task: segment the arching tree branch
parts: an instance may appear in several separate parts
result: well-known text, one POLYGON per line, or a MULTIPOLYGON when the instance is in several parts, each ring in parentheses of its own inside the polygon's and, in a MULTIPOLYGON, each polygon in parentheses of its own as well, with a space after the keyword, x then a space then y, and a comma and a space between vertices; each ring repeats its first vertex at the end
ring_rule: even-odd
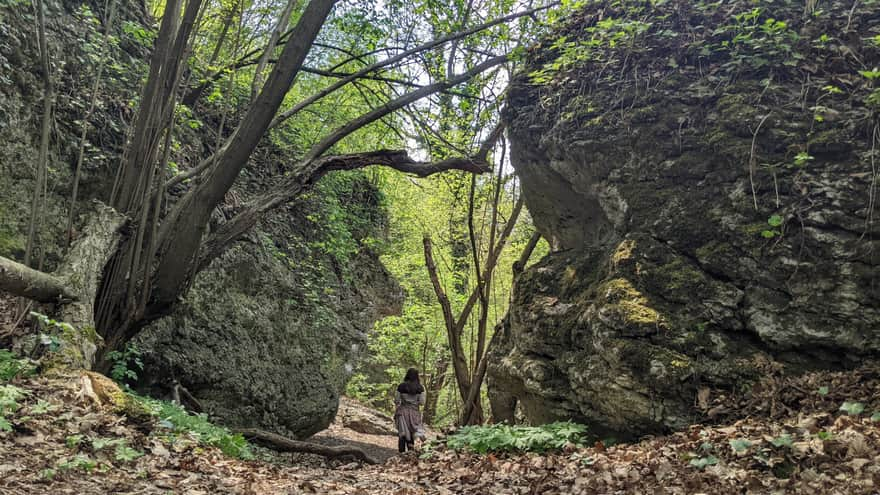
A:
POLYGON ((224 224, 213 234, 205 242, 199 264, 200 269, 205 267, 258 222, 264 213, 292 200, 328 172, 340 170, 352 170, 376 165, 389 167, 402 172, 422 177, 450 170, 458 170, 478 174, 490 171, 488 164, 483 160, 464 158, 456 158, 435 162, 422 162, 413 160, 404 150, 381 150, 370 152, 328 156, 314 160, 308 169, 291 175, 279 186, 253 201, 228 222, 224 224))

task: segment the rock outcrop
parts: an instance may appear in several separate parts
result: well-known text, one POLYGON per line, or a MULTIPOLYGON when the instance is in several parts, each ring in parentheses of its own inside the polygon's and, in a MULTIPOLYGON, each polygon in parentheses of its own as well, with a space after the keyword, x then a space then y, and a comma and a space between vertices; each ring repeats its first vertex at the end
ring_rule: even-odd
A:
MULTIPOLYGON (((375 318, 398 311, 403 292, 362 240, 383 236, 385 218, 376 188, 358 173, 324 178, 332 186, 264 219, 255 230, 197 276, 185 302, 173 314, 144 330, 137 343, 147 368, 142 371, 128 363, 140 375, 142 391, 165 395, 175 383, 186 388, 214 418, 232 426, 257 427, 303 438, 327 426, 336 412, 339 396, 375 318)), ((99 30, 106 3, 71 0, 45 1, 48 39, 57 94, 49 159, 49 191, 40 243, 45 255, 44 269, 53 270, 64 254, 67 237, 65 229, 82 120, 89 106, 97 56, 107 58, 96 106, 89 120, 78 216, 87 217, 92 198, 106 201, 125 142, 126 125, 133 118, 150 48, 148 16, 142 3, 120 1, 114 42, 106 44, 99 30)), ((21 260, 25 244, 42 109, 39 58, 30 3, 5 2, 0 9, 0 255, 21 260)), ((222 222, 291 161, 290 153, 266 143, 257 153, 223 206, 217 209, 212 227, 222 222)), ((210 125, 219 123, 219 116, 198 107, 175 132, 179 166, 195 163, 217 142, 210 125)), ((179 185, 168 198, 172 203, 185 189, 179 185)))
POLYGON ((553 37, 565 39, 530 53, 527 70, 513 84, 506 112, 514 166, 521 179, 528 209, 555 251, 524 273, 517 281, 509 315, 495 336, 488 381, 495 419, 540 422, 570 418, 590 424, 596 433, 630 436, 679 428, 705 416, 706 393, 744 393, 756 378, 775 369, 793 373, 808 369, 845 367, 880 356, 880 227, 876 203, 880 165, 880 90, 876 89, 880 52, 880 3, 829 1, 806 13, 803 2, 702 2, 591 2, 553 37))
POLYGON ((245 428, 256 427, 303 439, 329 426, 336 414, 340 396, 360 354, 366 349, 367 333, 378 318, 399 312, 404 293, 372 252, 364 248, 339 261, 319 243, 329 234, 305 218, 322 204, 312 201, 300 202, 285 213, 273 215, 257 231, 239 243, 199 274, 184 304, 173 313, 142 332, 137 345, 147 351, 145 386, 154 394, 169 390, 175 381, 184 386, 211 415, 224 424, 245 428))

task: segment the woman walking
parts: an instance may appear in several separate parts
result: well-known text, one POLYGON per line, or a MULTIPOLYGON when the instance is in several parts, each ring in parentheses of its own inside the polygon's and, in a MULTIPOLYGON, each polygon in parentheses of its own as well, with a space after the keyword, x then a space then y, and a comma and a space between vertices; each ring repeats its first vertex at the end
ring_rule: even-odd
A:
POLYGON ((398 448, 401 453, 412 450, 416 438, 425 439, 425 431, 419 406, 425 404, 426 398, 425 388, 420 384, 418 371, 411 367, 406 373, 404 380, 397 388, 395 395, 395 409, 394 419, 398 434, 398 448))

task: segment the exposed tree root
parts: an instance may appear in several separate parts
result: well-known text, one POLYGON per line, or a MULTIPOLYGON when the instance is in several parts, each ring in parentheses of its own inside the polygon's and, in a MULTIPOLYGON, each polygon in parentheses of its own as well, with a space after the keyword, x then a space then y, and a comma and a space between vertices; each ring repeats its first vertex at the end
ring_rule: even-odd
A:
POLYGON ((283 436, 262 430, 248 428, 235 430, 251 441, 268 446, 272 448, 280 451, 309 453, 323 456, 331 459, 349 456, 368 464, 378 464, 378 461, 371 457, 365 452, 357 447, 343 446, 332 447, 308 442, 293 440, 283 436))

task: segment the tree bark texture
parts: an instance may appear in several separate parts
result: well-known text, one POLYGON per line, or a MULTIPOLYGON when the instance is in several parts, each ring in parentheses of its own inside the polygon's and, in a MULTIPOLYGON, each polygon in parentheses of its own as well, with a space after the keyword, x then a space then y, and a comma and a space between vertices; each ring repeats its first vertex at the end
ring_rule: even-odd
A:
POLYGON ((0 290, 39 302, 48 303, 69 302, 75 300, 76 296, 63 280, 58 277, 27 267, 27 266, 4 257, 0 257, 0 290))
POLYGON ((330 458, 350 457, 368 464, 377 464, 380 462, 373 458, 361 449, 351 446, 327 446, 314 443, 295 440, 273 433, 257 429, 248 428, 236 430, 249 440, 262 444, 279 451, 310 453, 330 458))

